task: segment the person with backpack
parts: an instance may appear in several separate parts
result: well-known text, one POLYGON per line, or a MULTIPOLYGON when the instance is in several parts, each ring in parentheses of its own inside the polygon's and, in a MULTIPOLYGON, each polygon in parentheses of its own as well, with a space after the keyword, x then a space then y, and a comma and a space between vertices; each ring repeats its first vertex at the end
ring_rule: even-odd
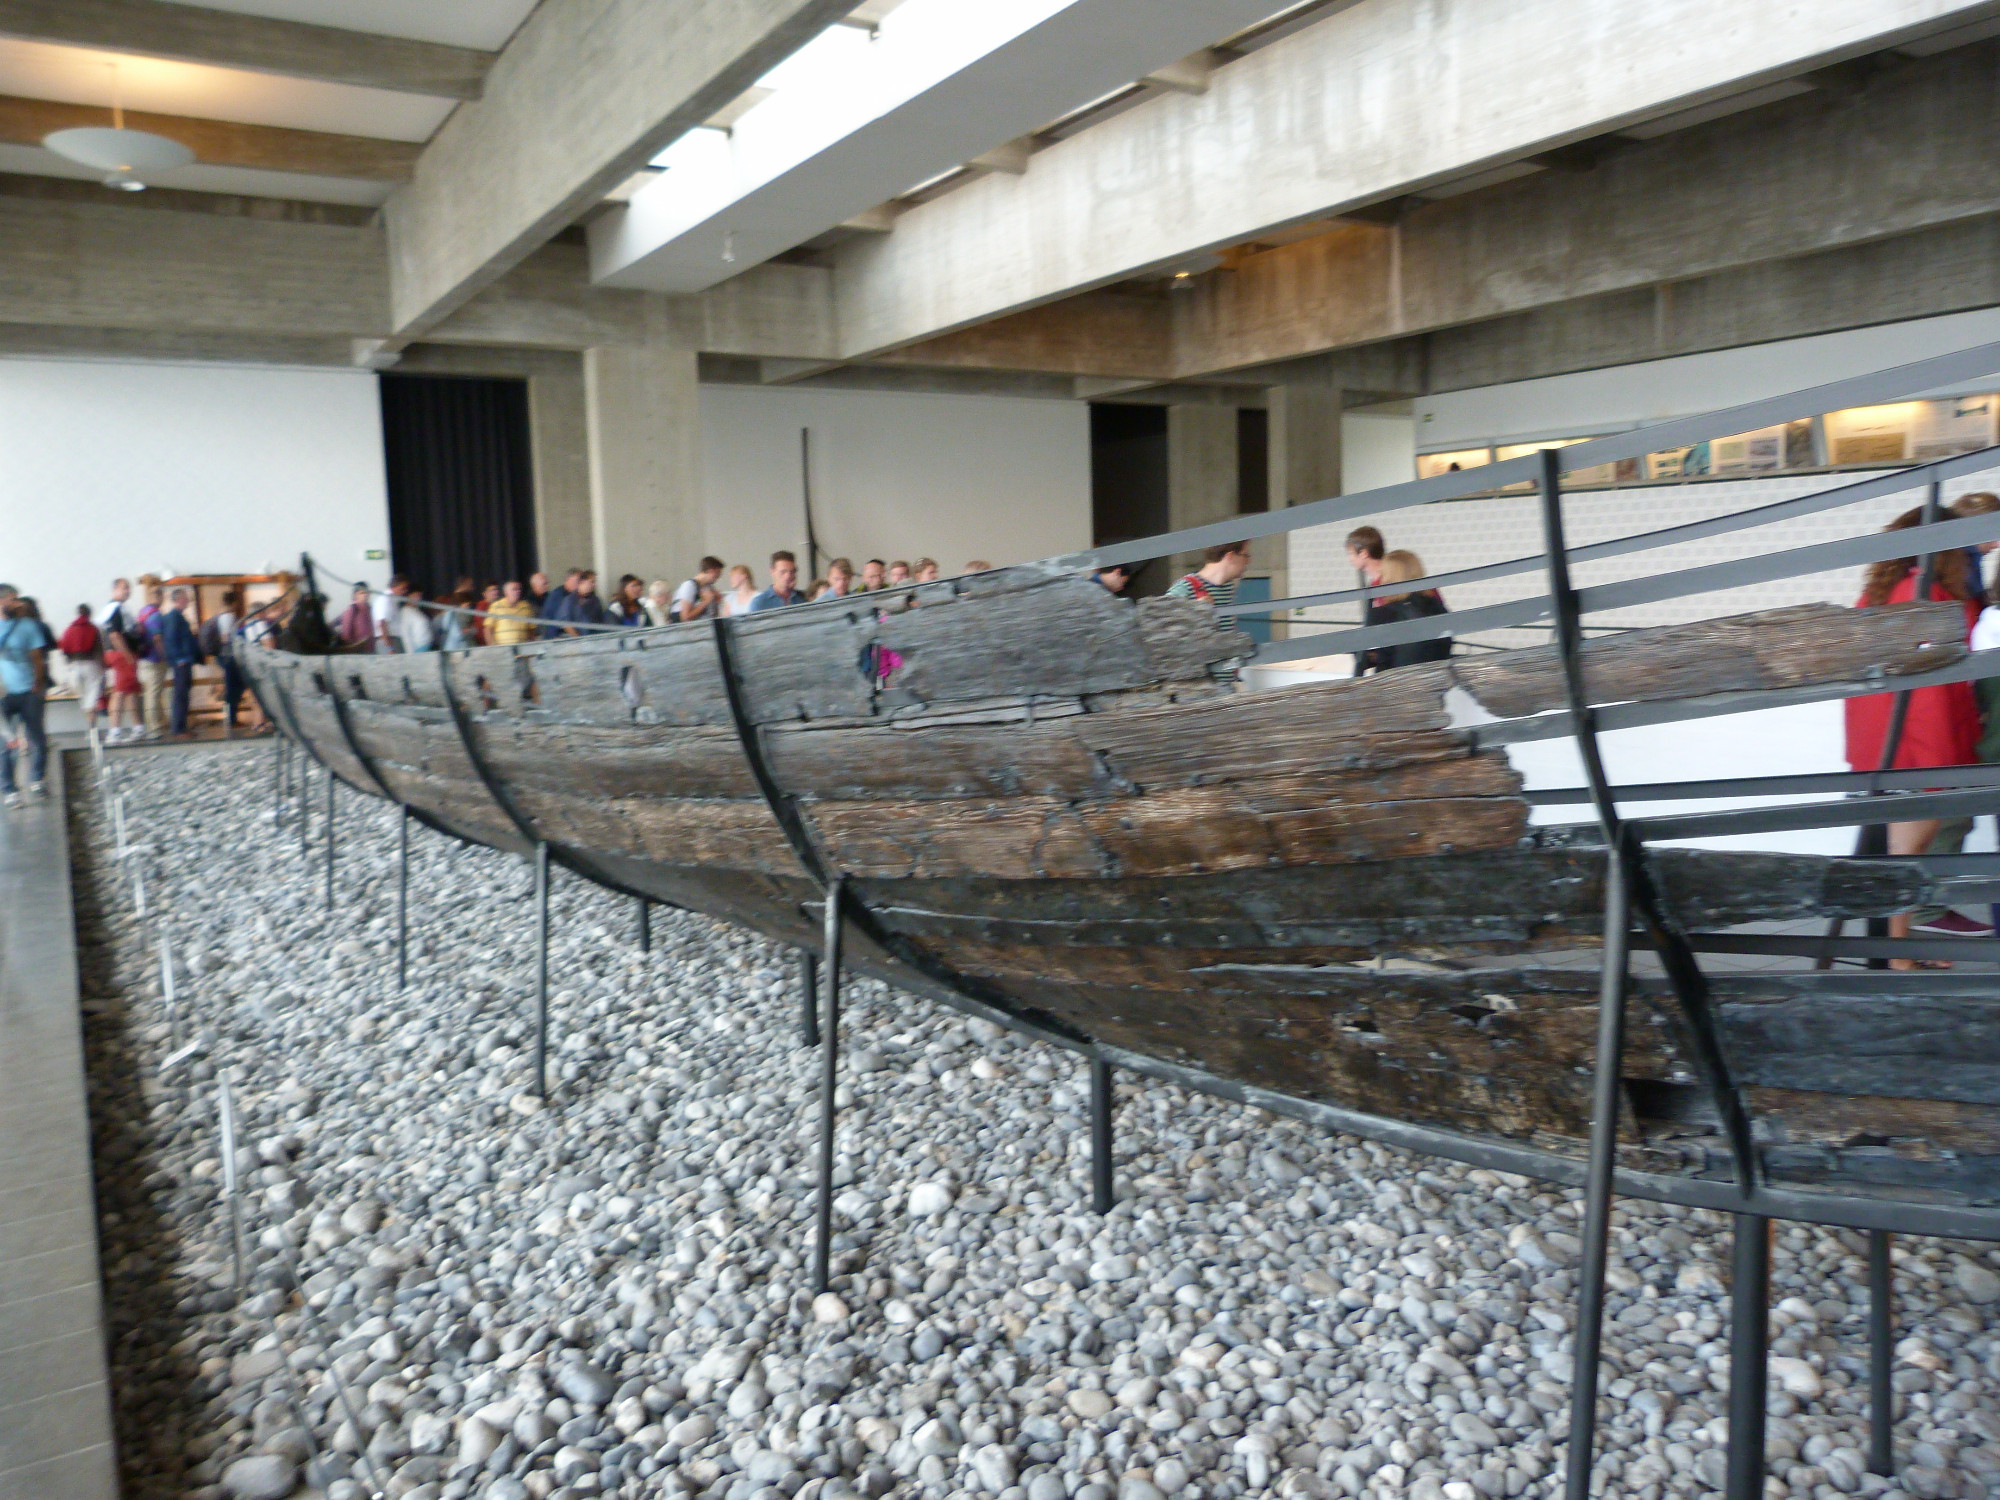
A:
POLYGON ((16 755, 24 748, 28 756, 27 799, 43 800, 48 747, 43 714, 48 678, 46 633, 19 598, 7 600, 0 615, 0 794, 6 808, 19 808, 24 802, 16 780, 16 755))
POLYGON ((104 684, 104 636, 92 618, 91 605, 82 604, 77 607, 76 615, 59 638, 58 647, 63 655, 63 684, 74 691, 85 716, 87 729, 95 727, 104 684))
POLYGON ((1219 608, 1234 603, 1238 581, 1247 570, 1250 563, 1250 543, 1244 541, 1221 544, 1205 549, 1203 566, 1179 579, 1167 591, 1167 597, 1199 600, 1219 608))
POLYGON ((237 632, 241 624, 239 591, 232 588, 223 593, 221 611, 203 623, 199 636, 199 644, 203 656, 220 664, 223 674, 223 701, 226 728, 233 731, 238 725, 239 707, 246 685, 234 654, 237 632))
POLYGON ((174 590, 170 598, 170 606, 159 615, 159 638, 162 660, 171 673, 172 688, 169 733, 176 738, 186 738, 194 667, 204 659, 195 631, 188 621, 186 611, 192 600, 189 590, 183 587, 174 590))

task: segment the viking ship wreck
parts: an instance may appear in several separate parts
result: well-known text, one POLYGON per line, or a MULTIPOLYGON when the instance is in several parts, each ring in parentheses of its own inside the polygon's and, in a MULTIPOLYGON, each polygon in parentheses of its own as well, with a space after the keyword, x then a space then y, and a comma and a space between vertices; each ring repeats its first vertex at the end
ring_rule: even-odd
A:
MULTIPOLYGON (((1130 1067, 1440 1154, 1579 1182, 1590 1125, 1599 976, 1535 958, 1599 943, 1610 863, 1595 828, 1539 829, 1503 744, 1563 718, 1566 670, 1556 647, 1462 657, 1372 677, 1248 692, 1236 682, 1250 639, 1204 603, 1114 598, 1086 573, 1046 564, 736 618, 460 652, 386 656, 246 652, 248 679, 273 720, 348 786, 404 804, 434 829, 507 851, 534 850, 603 885, 746 925, 786 944, 817 948, 829 880, 843 879, 849 963, 871 975, 1130 1067)), ((1736 1200, 1729 1122, 1713 1108, 1713 1073, 1727 1071, 1766 1199, 1796 1216, 1868 1222, 1870 1201, 1974 1212, 2000 1196, 2000 1096, 1989 983, 1850 971, 1707 980, 1711 1041, 1662 979, 1635 978, 1618 1102, 1621 1191, 1727 1206, 1736 1200)), ((1592 640, 1578 659, 1591 704, 1643 704, 1785 689, 1831 698, 1947 667, 1964 655, 1953 605, 1863 609, 1805 606, 1592 640)), ((1643 855, 1667 927, 1679 933, 1798 918, 1875 918, 1953 894, 1917 863, 1681 849, 1643 855)))

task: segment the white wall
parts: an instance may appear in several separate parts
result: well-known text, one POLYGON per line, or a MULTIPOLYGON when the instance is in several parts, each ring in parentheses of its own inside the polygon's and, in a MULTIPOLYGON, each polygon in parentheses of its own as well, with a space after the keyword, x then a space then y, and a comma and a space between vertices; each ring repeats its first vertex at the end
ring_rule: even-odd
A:
POLYGON ((388 527, 377 382, 372 372, 0 358, 0 577, 40 600, 45 618, 59 631, 78 603, 103 601, 113 575, 260 572, 271 566, 295 568, 303 550, 345 577, 383 578, 388 564, 364 561, 364 550, 388 548, 388 527))
POLYGON ((934 557, 948 577, 975 558, 1001 566, 1083 549, 1092 542, 1088 408, 1081 402, 703 385, 700 391, 703 478, 709 550, 730 563, 749 562, 761 585, 771 550, 793 549, 806 567, 799 430, 810 428, 815 529, 823 551, 855 560, 934 557))
MULTIPOLYGON (((1421 397, 1415 401, 1417 443, 1426 453, 1472 446, 1602 434, 1748 402, 2000 340, 2000 308, 1977 311, 1421 397)), ((1994 380, 1977 380, 1945 391, 1909 395, 1993 390, 1994 380)))

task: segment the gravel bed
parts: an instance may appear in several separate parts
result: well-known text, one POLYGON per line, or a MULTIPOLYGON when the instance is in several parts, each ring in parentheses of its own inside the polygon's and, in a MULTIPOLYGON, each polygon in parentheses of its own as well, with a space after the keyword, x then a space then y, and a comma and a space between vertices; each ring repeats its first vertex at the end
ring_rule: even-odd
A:
MULTIPOLYGON (((533 906, 524 862, 412 828, 410 986, 394 991, 395 814, 342 790, 338 909, 323 907, 320 779, 312 781, 313 857, 272 816, 269 746, 115 754, 132 837, 155 846, 148 894, 174 947, 177 1005, 167 1013, 153 923, 137 921, 91 772, 73 757, 72 816, 106 1290, 127 1500, 186 1496, 537 1500, 595 1495, 827 1500, 848 1494, 1048 1500, 1336 1496, 1461 1500, 1560 1493, 1579 1207, 1571 1192, 1408 1155, 1148 1081, 1120 1084, 1120 1205, 1104 1219, 1088 1208, 1087 1068, 1070 1056, 869 981, 845 990, 835 1292, 809 1295, 816 1057, 798 1045, 795 955, 722 922, 660 908, 649 956, 633 946, 630 900, 554 875, 550 1103, 531 1093, 533 906), (218 1138, 218 1069, 232 1069, 248 1284, 236 1296, 218 1138)), ((1854 1234, 1781 1224, 1775 1240, 1769 1495, 2000 1495, 2000 1260, 1979 1244, 1899 1240, 1898 1477, 1866 1474, 1865 1244, 1854 1234)), ((1728 1232, 1719 1216, 1626 1202, 1615 1215, 1598 1493, 1649 1499, 1716 1492, 1724 1469, 1728 1232)))

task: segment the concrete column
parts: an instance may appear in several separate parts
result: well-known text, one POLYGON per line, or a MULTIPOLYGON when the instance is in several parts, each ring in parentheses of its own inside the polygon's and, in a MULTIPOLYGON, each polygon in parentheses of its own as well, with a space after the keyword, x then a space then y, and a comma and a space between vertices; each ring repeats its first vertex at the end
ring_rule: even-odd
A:
POLYGON ((706 544, 700 480, 696 352, 660 343, 587 349, 584 358, 590 485, 591 554, 600 577, 600 592, 609 596, 622 572, 674 581, 690 572, 706 544))
MULTIPOLYGON (((1342 493, 1342 432, 1343 390, 1336 384, 1269 387, 1267 394, 1269 430, 1269 508, 1273 511, 1342 493)), ((1288 537, 1281 535, 1260 540, 1253 552, 1253 567, 1272 576, 1273 598, 1291 594, 1288 537)))
MULTIPOLYGON (((1240 512, 1237 441, 1238 413, 1233 405, 1170 405, 1167 425, 1169 529, 1176 530, 1232 517, 1240 512)), ((1198 551, 1175 556, 1171 576, 1176 578, 1202 564, 1198 551)))
POLYGON ((529 378, 529 407, 534 469, 538 564, 558 582, 568 567, 582 566, 593 556, 592 491, 583 359, 580 354, 564 352, 540 361, 529 378))

